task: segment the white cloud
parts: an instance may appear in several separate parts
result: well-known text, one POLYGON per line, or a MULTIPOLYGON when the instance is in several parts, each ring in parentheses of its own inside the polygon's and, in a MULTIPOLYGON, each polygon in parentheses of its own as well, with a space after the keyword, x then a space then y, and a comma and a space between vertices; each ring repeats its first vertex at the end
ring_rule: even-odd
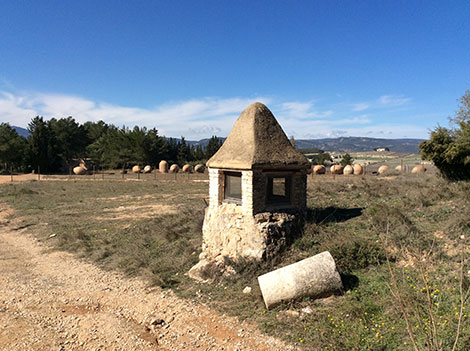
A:
POLYGON ((390 106, 401 106, 406 104, 411 101, 411 98, 404 97, 403 95, 384 95, 380 97, 379 96, 378 102, 383 105, 390 106))
POLYGON ((279 105, 278 113, 286 118, 299 119, 303 120, 308 119, 324 118, 333 114, 333 111, 329 110, 324 111, 320 112, 314 109, 314 101, 304 102, 300 102, 293 101, 289 102, 284 102, 279 105))
POLYGON ((21 126, 26 127, 32 118, 37 114, 35 110, 23 105, 23 101, 21 97, 17 97, 10 93, 6 92, 0 92, 0 118, 2 122, 7 122, 21 126))
POLYGON ((352 105, 352 110, 356 112, 363 111, 369 108, 370 106, 370 104, 368 103, 357 103, 352 105))
POLYGON ((367 110, 378 110, 378 109, 382 110, 407 105, 411 100, 411 98, 401 95, 389 94, 387 95, 383 95, 374 100, 372 100, 365 102, 360 102, 349 105, 350 110, 354 112, 359 112, 367 110))
POLYGON ((226 99, 214 98, 195 99, 186 101, 163 104, 152 109, 145 109, 134 107, 119 106, 105 103, 97 103, 81 97, 55 94, 29 93, 14 95, 8 92, 0 92, 0 119, 11 124, 25 127, 35 115, 41 115, 47 118, 54 117, 58 118, 72 116, 80 123, 102 120, 119 126, 124 125, 131 127, 135 125, 151 127, 156 127, 162 135, 173 136, 185 136, 189 138, 196 138, 210 136, 214 134, 226 135, 229 131, 236 118, 244 108, 253 102, 260 101, 268 104, 270 99, 261 97, 253 98, 230 98, 226 99))
MULTIPOLYGON (((72 116, 79 122, 102 120, 120 126, 125 125, 131 128, 135 125, 158 129, 161 135, 176 137, 183 136, 191 140, 196 140, 214 135, 227 136, 236 119, 244 108, 255 101, 259 101, 268 105, 285 131, 297 138, 323 137, 345 135, 377 135, 381 131, 386 131, 390 137, 402 137, 405 130, 409 137, 420 137, 426 134, 425 127, 385 125, 374 120, 370 114, 358 114, 359 111, 373 106, 369 103, 361 103, 354 112, 344 112, 327 109, 319 109, 314 101, 281 101, 277 99, 264 97, 245 98, 241 97, 227 98, 213 97, 166 103, 149 109, 116 105, 94 101, 78 96, 56 94, 30 93, 15 94, 0 91, 0 120, 19 126, 25 127, 35 115, 41 115, 47 118, 54 117, 58 118, 72 116)), ((384 104, 390 105, 403 103, 407 98, 388 95, 380 98, 384 104)))

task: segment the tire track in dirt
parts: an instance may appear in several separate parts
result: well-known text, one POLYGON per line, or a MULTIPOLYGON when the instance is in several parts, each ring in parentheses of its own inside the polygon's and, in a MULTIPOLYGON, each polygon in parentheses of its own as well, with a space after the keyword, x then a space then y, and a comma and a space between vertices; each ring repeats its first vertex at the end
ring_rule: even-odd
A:
POLYGON ((277 339, 262 334, 253 326, 230 317, 223 316, 205 306, 177 297, 170 291, 147 287, 145 282, 136 278, 127 278, 117 272, 106 272, 67 253, 48 250, 47 246, 40 243, 27 232, 35 229, 27 228, 15 230, 14 225, 5 218, 10 208, 3 205, 0 210, 0 349, 6 351, 33 350, 37 351, 64 350, 108 351, 117 350, 294 350, 293 346, 285 344, 277 339))

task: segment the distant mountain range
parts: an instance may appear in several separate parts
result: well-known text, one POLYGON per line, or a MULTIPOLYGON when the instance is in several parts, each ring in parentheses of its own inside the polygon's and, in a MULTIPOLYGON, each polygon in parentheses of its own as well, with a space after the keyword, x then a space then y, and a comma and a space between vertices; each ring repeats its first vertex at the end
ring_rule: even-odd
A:
MULTIPOLYGON (((418 153, 419 149, 418 144, 425 139, 384 139, 360 137, 341 137, 337 138, 311 139, 295 139, 295 145, 297 149, 317 149, 332 152, 356 152, 371 151, 377 148, 384 147, 388 148, 393 152, 418 153)), ((196 145, 206 146, 209 140, 210 139, 204 139, 197 141, 187 141, 188 144, 198 146, 196 145)), ((227 138, 219 138, 224 141, 227 138)))
POLYGON ((15 130, 16 130, 19 135, 25 137, 26 139, 29 135, 29 133, 27 129, 15 126, 10 126, 15 130))
POLYGON ((356 152, 371 151, 376 148, 387 147, 393 152, 415 153, 419 153, 419 143, 425 139, 386 139, 359 137, 340 137, 338 138, 312 139, 300 139, 295 141, 295 145, 297 149, 314 148, 320 149, 325 151, 346 152, 356 152))
MULTIPOLYGON (((393 152, 415 153, 419 152, 419 143, 425 139, 387 139, 360 137, 340 137, 338 138, 310 139, 299 139, 295 140, 295 145, 297 149, 308 149, 313 148, 333 152, 357 152, 370 151, 380 147, 387 147, 393 152)), ((200 145, 205 147, 211 139, 207 138, 196 141, 187 140, 187 144, 196 146, 200 145)), ((20 135, 25 137, 29 136, 28 130, 17 126, 12 126, 18 133, 20 135)), ((223 142, 226 138, 220 137, 223 142)), ((172 139, 181 140, 178 138, 174 138, 172 139)))
MULTIPOLYGON (((211 138, 206 138, 198 141, 186 140, 186 142, 190 145, 198 146, 200 145, 203 147, 205 147, 208 143, 210 139, 211 138)), ((222 140, 223 143, 226 139, 226 137, 218 137, 219 140, 222 140)), ((179 139, 178 139, 176 140, 181 140, 179 139)))

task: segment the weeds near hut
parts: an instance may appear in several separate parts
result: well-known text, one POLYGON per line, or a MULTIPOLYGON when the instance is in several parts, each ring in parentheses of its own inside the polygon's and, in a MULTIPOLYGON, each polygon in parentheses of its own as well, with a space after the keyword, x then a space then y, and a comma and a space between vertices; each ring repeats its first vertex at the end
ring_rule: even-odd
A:
MULTIPOLYGON (((462 242, 458 277, 454 276, 454 285, 458 284, 458 294, 454 293, 456 287, 450 287, 444 276, 431 268, 436 263, 433 257, 432 248, 429 252, 411 253, 407 250, 402 253, 409 258, 411 255, 414 268, 414 272, 410 273, 409 269, 405 269, 406 279, 400 281, 397 277, 396 270, 392 265, 387 254, 387 265, 391 278, 390 291, 397 304, 406 324, 406 329, 412 346, 415 351, 426 350, 434 351, 463 349, 462 345, 468 345, 470 339, 467 335, 463 341, 459 343, 462 330, 462 321, 468 317, 465 311, 465 305, 470 295, 470 285, 464 275, 465 260, 462 242), (447 284, 447 290, 443 287, 447 284)), ((389 244, 388 240, 389 228, 382 240, 385 247, 389 244)))

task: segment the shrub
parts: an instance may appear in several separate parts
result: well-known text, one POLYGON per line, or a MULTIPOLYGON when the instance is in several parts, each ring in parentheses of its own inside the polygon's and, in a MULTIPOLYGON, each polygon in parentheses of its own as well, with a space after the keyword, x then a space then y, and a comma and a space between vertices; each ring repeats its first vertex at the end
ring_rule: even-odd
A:
POLYGON ((385 253, 382 247, 373 240, 368 240, 361 238, 359 238, 353 241, 344 241, 330 245, 330 252, 336 259, 336 264, 340 273, 348 273, 354 270, 368 267, 370 265, 379 265, 385 262, 385 253))
POLYGON ((354 161, 354 160, 349 153, 346 153, 343 157, 340 162, 340 163, 344 168, 347 165, 352 165, 354 161))
POLYGON ((466 180, 470 179, 470 92, 468 89, 465 94, 460 100, 461 105, 454 118, 450 118, 456 125, 455 129, 450 129, 439 126, 431 132, 430 140, 420 143, 421 153, 421 158, 433 161, 440 172, 446 179, 453 180, 466 180))

